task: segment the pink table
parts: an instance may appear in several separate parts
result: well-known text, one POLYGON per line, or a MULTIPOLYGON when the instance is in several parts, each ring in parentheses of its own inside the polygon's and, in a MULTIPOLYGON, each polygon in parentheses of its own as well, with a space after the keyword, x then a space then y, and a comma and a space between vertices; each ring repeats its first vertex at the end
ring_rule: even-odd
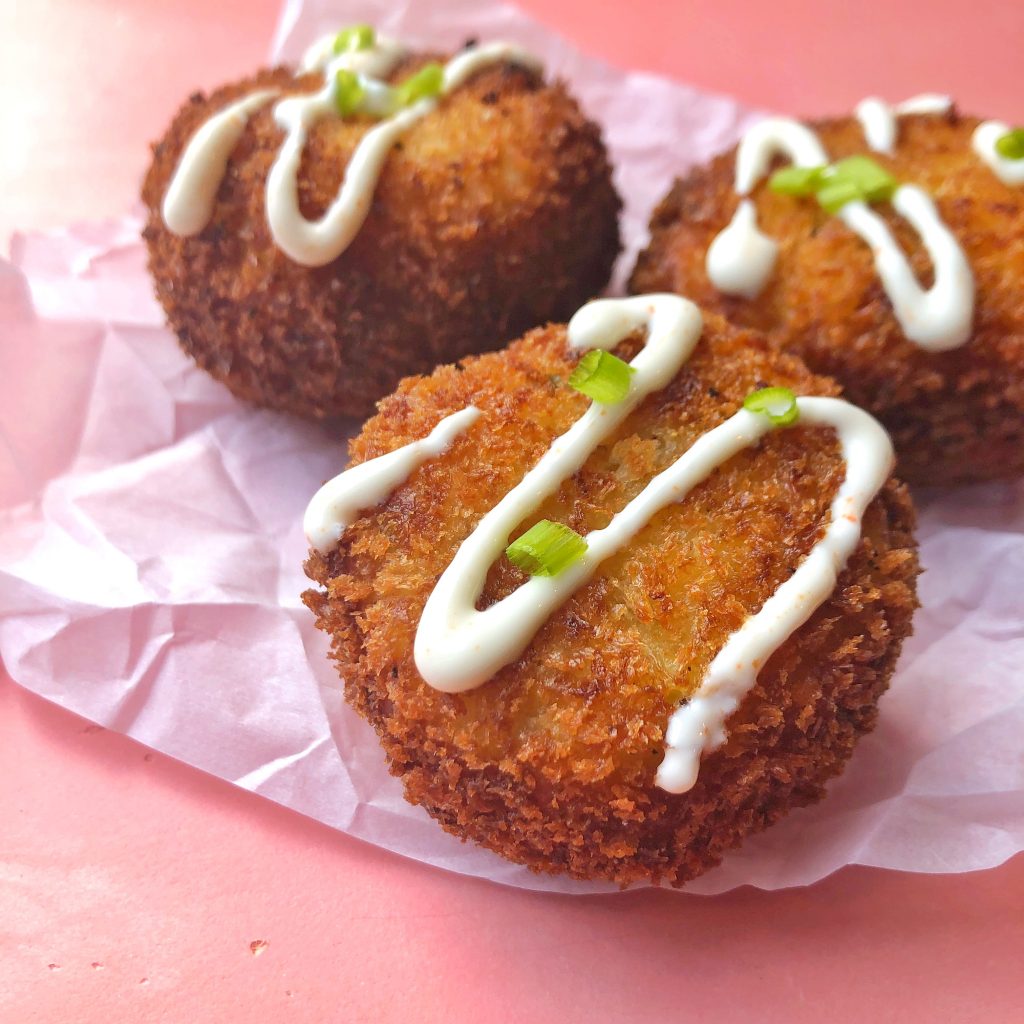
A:
MULTIPOLYGON (((6 1024, 157 1021, 475 1021, 757 1021, 761 1022, 1020 1021, 1024 999, 1020 955, 1024 950, 1024 856, 992 872, 931 878, 851 868, 809 889, 770 894, 746 890, 711 899, 648 891, 614 897, 568 898, 528 894, 443 874, 378 851, 209 778, 43 703, 2 678, 0 689, 0 1020, 6 1024)), ((0 6, 0 133, 5 142, 0 177, 0 237, 13 230, 117 213, 132 202, 151 138, 186 94, 258 64, 277 13, 275 0, 181 0, 173 5, 38 0, 0 6)), ((841 12, 820 0, 770 4, 725 0, 670 5, 642 0, 604 10, 590 0, 528 0, 524 6, 607 59, 666 72, 777 109, 817 113, 846 108, 868 89, 897 98, 928 88, 948 89, 968 108, 1019 120, 1024 8, 1003 2, 864 2, 841 12)))

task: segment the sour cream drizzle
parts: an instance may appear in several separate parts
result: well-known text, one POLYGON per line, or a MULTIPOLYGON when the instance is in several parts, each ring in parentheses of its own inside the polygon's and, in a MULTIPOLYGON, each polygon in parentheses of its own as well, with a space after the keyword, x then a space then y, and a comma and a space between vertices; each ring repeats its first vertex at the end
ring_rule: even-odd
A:
POLYGON ((897 134, 896 118, 901 115, 928 114, 944 114, 952 107, 952 97, 930 93, 916 96, 892 106, 878 97, 870 97, 861 101, 855 108, 855 115, 862 127, 866 139, 871 149, 891 156, 894 151, 897 134))
POLYGON ((709 277, 718 289, 728 294, 738 295, 751 300, 756 298, 763 289, 773 270, 778 256, 778 244, 758 228, 756 208, 752 200, 744 198, 740 202, 730 224, 713 239, 706 255, 706 264, 709 277))
MULTIPOLYGON (((975 281, 962 248, 943 221, 928 194, 914 185, 901 185, 893 195, 893 206, 916 230, 934 266, 933 286, 923 290, 906 258, 884 220, 863 201, 849 202, 837 214, 872 250, 876 269, 906 337, 925 350, 942 351, 962 346, 971 336, 974 311, 975 281)), ((775 265, 767 243, 771 242, 758 228, 753 202, 741 201, 730 224, 718 234, 709 247, 705 262, 709 280, 722 292, 753 298, 765 287, 775 265)), ((798 167, 826 166, 831 161, 814 131, 789 118, 770 118, 755 125, 738 145, 734 190, 745 198, 768 172, 773 159, 781 154, 798 167)))
MULTIPOLYGON (((302 71, 323 71, 325 84, 317 93, 284 97, 274 107, 274 119, 286 134, 266 181, 266 215, 275 242, 291 259, 305 266, 323 266, 338 257, 349 245, 365 221, 387 155, 407 130, 437 107, 440 98, 426 98, 389 115, 391 90, 384 80, 408 51, 394 40, 379 39, 371 49, 334 55, 332 35, 311 46, 302 64, 302 71), (299 209, 297 178, 310 127, 325 117, 336 116, 336 73, 342 69, 358 74, 366 95, 360 110, 383 118, 361 138, 348 164, 342 185, 327 211, 317 220, 308 220, 299 209)), ((228 159, 251 113, 276 94, 276 90, 260 90, 214 115, 188 142, 164 198, 163 215, 169 230, 180 235, 195 235, 209 222, 216 194, 225 173, 228 159)), ((441 97, 452 92, 487 65, 508 61, 539 71, 541 64, 533 55, 514 45, 498 42, 462 51, 445 65, 441 97)))
POLYGON ((385 501, 395 489, 405 483, 414 471, 427 461, 445 452, 479 417, 481 411, 473 406, 469 406, 442 419, 427 437, 360 464, 331 479, 319 489, 307 507, 303 522, 304 532, 312 547, 326 555, 339 541, 343 532, 357 517, 360 512, 378 505, 385 501))
MULTIPOLYGON (((591 301, 574 316, 569 326, 569 345, 576 350, 609 349, 637 329, 647 329, 646 343, 631 364, 635 370, 626 399, 615 405, 593 404, 567 432, 555 439, 538 463, 482 520, 458 550, 428 599, 415 636, 415 666, 429 685, 452 694, 475 688, 522 654, 546 619, 591 576, 603 561, 627 544, 659 510, 682 499, 717 467, 774 429, 768 418, 743 409, 698 439, 675 463, 655 478, 602 529, 589 532, 585 556, 557 577, 533 577, 507 597, 483 611, 475 609, 489 569, 505 548, 510 533, 562 484, 649 394, 665 387, 688 359, 700 337, 702 321, 698 307, 676 295, 652 295, 591 301)), ((833 591, 840 572, 859 541, 863 512, 890 473, 895 457, 887 434, 871 416, 841 400, 829 398, 798 398, 802 425, 832 427, 837 433, 848 472, 831 506, 831 519, 822 536, 792 576, 725 643, 690 700, 671 715, 666 732, 666 751, 655 781, 664 790, 678 794, 691 789, 697 777, 701 756, 726 741, 726 721, 753 685, 758 672, 772 654, 833 591)), ((479 414, 471 406, 443 420, 428 438, 345 472, 322 488, 308 509, 305 524, 311 543, 326 553, 358 510, 378 503, 434 450, 440 451, 479 414)))
POLYGON ((189 236, 199 233, 211 219, 217 191, 225 174, 229 157, 240 139, 251 115, 276 94, 276 90, 258 90, 227 106, 204 123, 190 140, 181 156, 162 203, 162 215, 167 228, 176 235, 189 236))
MULTIPOLYGON (((669 792, 687 792, 696 782, 701 756, 721 746, 727 738, 725 723, 755 683, 759 670, 790 635, 806 621, 834 590, 839 576, 859 542, 864 512, 891 472, 896 460, 891 442, 883 427, 865 411, 836 398, 798 397, 799 424, 834 428, 848 471, 832 503, 830 521, 824 533, 792 576, 785 580, 763 606, 730 637, 709 666, 693 697, 671 714, 666 733, 666 753, 656 775, 657 785, 669 792)), ((705 477, 719 464, 772 429, 767 418, 741 409, 729 420, 700 439, 668 472, 682 475, 681 463, 692 457, 695 463, 686 482, 691 487, 705 477), (705 444, 712 448, 701 460, 696 450, 705 444)))
POLYGON ((1011 130, 1009 125, 998 121, 988 121, 981 124, 976 128, 972 138, 972 146, 975 152, 991 169, 1002 182, 1011 186, 1024 185, 1024 158, 1012 159, 1002 156, 995 148, 996 141, 1011 130))
POLYGON ((703 318, 695 305, 679 297, 660 295, 591 302, 580 309, 568 324, 569 347, 580 350, 611 348, 635 329, 647 327, 648 341, 630 365, 635 369, 626 398, 612 406, 592 403, 585 414, 564 434, 555 439, 540 460, 502 500, 484 516, 471 536, 462 544, 426 603, 415 638, 414 656, 418 671, 429 685, 451 694, 477 687, 522 653, 540 626, 590 576, 601 561, 629 539, 653 512, 643 513, 634 501, 604 530, 587 535, 588 549, 583 558, 555 577, 533 577, 506 598, 482 612, 475 610, 491 564, 503 553, 510 533, 568 478, 578 471, 599 443, 618 427, 647 395, 666 386, 689 357, 700 336, 703 318))

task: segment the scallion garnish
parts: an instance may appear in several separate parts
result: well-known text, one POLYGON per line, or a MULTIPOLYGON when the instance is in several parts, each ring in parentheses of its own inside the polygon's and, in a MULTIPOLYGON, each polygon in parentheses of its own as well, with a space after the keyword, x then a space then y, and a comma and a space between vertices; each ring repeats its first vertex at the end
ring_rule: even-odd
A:
POLYGON ((783 387, 767 387, 751 393, 744 401, 743 406, 747 411, 767 416, 775 426, 788 426, 798 421, 799 413, 796 395, 790 389, 783 387))
POLYGON ((895 178, 873 160, 864 156, 853 156, 831 165, 824 174, 817 196, 820 205, 828 212, 834 214, 851 201, 878 202, 890 200, 899 184, 895 178))
POLYGON ((395 88, 395 101, 399 107, 407 107, 421 100, 438 96, 442 91, 444 79, 444 70, 441 64, 432 62, 425 65, 395 88))
POLYGON ((799 197, 815 195, 821 205, 828 213, 835 214, 850 201, 879 202, 890 200, 899 184, 897 179, 869 157, 857 155, 828 166, 802 167, 786 167, 773 174, 768 186, 777 193, 799 197))
POLYGON ((567 526, 547 520, 541 520, 519 537, 506 548, 506 555, 513 564, 531 576, 554 577, 582 558, 588 548, 585 539, 567 526))
POLYGON ((334 87, 334 100, 336 108, 342 117, 348 117, 357 110, 365 96, 365 89, 358 75, 351 71, 340 68, 335 74, 334 87))
POLYGON ((568 381, 569 386, 602 404, 614 404, 625 398, 629 390, 630 378, 637 371, 627 363, 610 353, 596 348, 588 352, 581 358, 568 381))
POLYGON ((850 181, 839 180, 831 181, 817 191, 816 196, 819 203, 824 210, 830 214, 835 214, 849 202, 866 199, 856 184, 850 181))
POLYGON ((338 55, 348 52, 356 52, 370 49, 376 44, 376 31, 371 25, 359 24, 343 29, 336 35, 333 46, 334 53, 338 55))
POLYGON ((997 153, 1007 159, 1017 160, 1024 159, 1024 128, 1017 128, 1002 135, 997 138, 994 145, 997 153))
POLYGON ((825 176, 825 184, 838 181, 851 183, 862 193, 865 200, 871 202, 889 201, 898 186, 898 181, 890 173, 869 157, 856 155, 839 161, 831 166, 825 176))
POLYGON ((791 166, 783 168, 773 174, 768 186, 774 191, 781 194, 800 197, 815 194, 821 186, 822 178, 827 169, 825 165, 812 167, 803 167, 791 166))

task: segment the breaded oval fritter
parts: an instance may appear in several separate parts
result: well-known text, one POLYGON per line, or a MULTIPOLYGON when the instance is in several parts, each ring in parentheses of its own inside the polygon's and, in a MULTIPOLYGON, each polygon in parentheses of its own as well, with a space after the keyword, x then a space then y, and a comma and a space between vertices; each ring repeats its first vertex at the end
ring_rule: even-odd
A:
MULTIPOLYGON (((719 862, 725 852, 795 807, 815 801, 849 757, 859 736, 871 728, 915 609, 917 564, 912 504, 904 487, 891 478, 867 509, 862 538, 830 599, 765 663, 754 688, 728 723, 729 741, 703 760, 695 788, 675 796, 654 785, 670 713, 695 690, 723 642, 790 576, 821 535, 845 468, 832 431, 798 427, 775 432, 720 467, 681 502, 665 508, 546 621, 521 657, 475 690, 453 695, 430 688, 416 672, 413 640, 426 600, 456 551, 480 521, 588 407, 588 400, 565 384, 577 361, 562 326, 549 325, 498 351, 403 382, 351 445, 352 463, 364 462, 425 436, 445 416, 473 403, 483 414, 444 454, 426 462, 380 506, 362 513, 327 554, 311 552, 305 571, 319 586, 303 598, 327 634, 349 703, 373 725, 410 802, 420 804, 450 832, 539 871, 627 883, 644 880, 680 885, 719 862)), ((611 517, 705 432, 734 414, 751 390, 780 385, 802 394, 835 395, 835 383, 810 374, 798 359, 775 352, 763 338, 709 315, 693 357, 663 391, 652 394, 512 536, 547 518, 583 533, 607 525, 611 517)), ((486 608, 525 582, 524 575, 503 556, 492 566, 478 608, 486 608)), ((641 342, 634 335, 616 353, 631 359, 641 342)))
MULTIPOLYGON (((973 335, 964 346, 944 352, 928 352, 905 338, 877 273, 870 248, 836 217, 826 214, 815 200, 775 194, 763 181, 752 194, 761 230, 780 245, 778 262, 765 290, 754 300, 723 295, 708 280, 704 259, 713 237, 729 223, 739 201, 733 190, 735 149, 679 179, 652 215, 650 245, 638 259, 629 287, 638 292, 671 289, 720 312, 737 324, 762 330, 783 348, 801 356, 814 371, 834 376, 850 400, 876 415, 892 435, 899 457, 898 473, 911 482, 943 485, 1020 475, 1024 470, 1024 189, 1003 184, 972 149, 972 135, 979 121, 952 111, 946 116, 900 116, 894 157, 870 151, 859 123, 850 117, 811 124, 832 160, 865 153, 902 182, 920 185, 935 199, 940 214, 967 256, 977 286, 973 335)), ((924 287, 932 283, 932 265, 916 232, 886 204, 871 207, 885 219, 924 287)))
MULTIPOLYGON (((598 126, 587 119, 561 82, 550 83, 518 65, 503 63, 484 68, 408 130, 386 159, 368 217, 346 251, 325 267, 306 267, 294 262, 274 243, 264 210, 266 180, 285 134, 274 121, 272 102, 253 114, 230 160, 209 224, 195 237, 176 237, 165 226, 160 207, 182 151, 196 130, 213 114, 255 89, 277 87, 285 94, 312 93, 324 83, 320 71, 296 77, 290 68, 276 68, 189 100, 155 149, 142 193, 149 212, 144 233, 158 296, 186 352, 243 400, 309 417, 364 414, 403 377, 496 345, 547 319, 562 319, 604 287, 619 249, 619 200, 598 126)), ((331 205, 357 143, 377 123, 365 116, 322 118, 311 127, 298 175, 302 215, 316 219, 331 205)), ((398 83, 427 62, 429 54, 403 60, 388 78, 398 83)))

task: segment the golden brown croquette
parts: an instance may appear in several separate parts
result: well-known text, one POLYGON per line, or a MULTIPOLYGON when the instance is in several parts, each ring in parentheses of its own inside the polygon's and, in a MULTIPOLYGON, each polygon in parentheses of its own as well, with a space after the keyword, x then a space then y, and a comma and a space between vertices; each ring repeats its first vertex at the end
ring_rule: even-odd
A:
MULTIPOLYGON (((145 235, 157 294, 186 352, 243 400, 304 416, 363 415, 403 377, 502 343, 546 319, 562 319, 605 286, 620 243, 617 222, 620 203, 598 127, 586 118, 561 82, 546 84, 538 75, 510 63, 482 70, 406 133, 387 158, 367 219, 348 249, 327 266, 312 269, 293 262, 274 242, 265 215, 265 183, 283 138, 270 104, 254 114, 233 153, 208 226, 196 237, 176 237, 164 225, 160 207, 181 153, 194 132, 215 112, 255 89, 273 87, 292 94, 315 91, 324 83, 321 72, 295 77, 292 69, 276 68, 189 100, 155 149, 142 193, 149 212, 145 235)), ((321 119, 311 128, 299 175, 300 208, 306 217, 319 217, 334 198, 353 150, 375 121, 361 117, 321 119)), ((426 63, 427 55, 403 61, 390 77, 398 82, 426 63)))
MULTIPOLYGON (((769 434, 759 444, 730 460, 681 502, 665 509, 551 616, 522 656, 479 688, 459 695, 437 692, 420 679, 413 660, 414 635, 427 597, 454 554, 482 518, 585 410, 589 400, 565 385, 575 363, 562 325, 536 329, 506 349, 404 381, 350 446, 353 464, 376 457, 426 435, 443 417, 473 403, 483 415, 445 454, 426 463, 382 505, 361 515, 330 554, 311 553, 305 571, 319 585, 304 597, 330 641, 348 702, 373 725, 410 802, 422 805, 450 832, 539 871, 626 883, 643 880, 679 885, 717 864, 725 853, 793 808, 816 801, 850 756, 859 736, 871 729, 916 606, 914 516, 906 489, 891 478, 865 513, 863 537, 831 597, 767 662, 750 694, 730 720, 727 744, 704 758, 694 790, 673 796, 654 785, 669 715, 695 688, 722 643, 788 578, 822 533, 845 469, 831 431, 798 427, 769 434)), ((545 517, 584 533, 607 524, 610 518, 705 432, 731 416, 751 391, 772 384, 803 394, 835 395, 835 383, 810 374, 798 359, 775 352, 763 338, 711 315, 693 356, 667 388, 650 396, 514 535, 545 517)), ((526 579, 504 556, 492 567, 478 608, 488 607, 526 579)), ((625 359, 635 354, 640 340, 633 336, 615 350, 625 359)))
MULTIPOLYGON (((933 196, 942 217, 966 252, 977 286, 974 334, 965 346, 946 352, 928 353, 904 337, 878 276, 870 249, 836 217, 825 214, 816 201, 775 194, 763 182, 753 194, 761 230, 780 243, 778 263, 765 291, 755 300, 724 296, 708 281, 704 259, 711 240, 730 221, 738 202, 733 187, 735 150, 679 179, 653 214, 650 246, 640 256, 630 282, 634 291, 668 290, 679 292, 745 326, 764 331, 778 345, 801 356, 814 371, 835 376, 850 400, 876 415, 891 433, 899 456, 898 473, 908 481, 942 485, 1020 475, 1024 470, 1024 190, 1003 184, 972 150, 971 137, 979 120, 952 112, 947 115, 900 117, 895 157, 869 153, 901 182, 918 184, 933 196)), ((869 152, 859 122, 846 118, 812 124, 832 160, 869 152)), ((874 208, 885 218, 923 285, 932 283, 932 265, 916 233, 885 203, 874 208)))

